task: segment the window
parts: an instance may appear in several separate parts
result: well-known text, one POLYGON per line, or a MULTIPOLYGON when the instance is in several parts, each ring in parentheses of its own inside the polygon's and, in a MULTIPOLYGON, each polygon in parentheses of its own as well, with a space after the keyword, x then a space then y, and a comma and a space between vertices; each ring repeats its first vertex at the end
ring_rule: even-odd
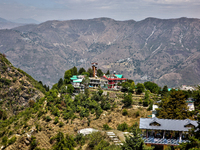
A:
POLYGON ((151 124, 150 122, 150 126, 160 126, 160 124, 156 122, 152 122, 151 124))

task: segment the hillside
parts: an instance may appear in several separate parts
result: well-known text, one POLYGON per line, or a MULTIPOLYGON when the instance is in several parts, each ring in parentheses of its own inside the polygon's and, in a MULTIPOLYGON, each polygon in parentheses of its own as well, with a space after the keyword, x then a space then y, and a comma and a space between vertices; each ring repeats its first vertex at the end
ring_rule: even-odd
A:
POLYGON ((91 67, 91 62, 99 62, 99 68, 105 72, 109 69, 111 71, 117 71, 117 73, 124 74, 124 77, 132 79, 137 82, 143 82, 149 80, 156 82, 161 86, 166 85, 172 87, 184 84, 191 85, 195 85, 200 83, 200 72, 199 68, 200 47, 199 43, 200 35, 200 20, 188 18, 170 19, 163 19, 149 18, 137 22, 132 20, 126 21, 118 21, 107 18, 96 18, 87 20, 53 21, 49 21, 36 25, 27 25, 10 30, 0 30, 0 51, 6 54, 8 59, 17 67, 19 67, 28 73, 32 75, 35 79, 43 81, 44 84, 52 85, 57 82, 59 78, 63 76, 64 72, 68 69, 74 66, 87 68, 91 67))
POLYGON ((36 101, 45 95, 40 91, 46 92, 45 91, 45 89, 36 81, 30 76, 21 70, 14 67, 12 65, 5 57, 5 55, 0 54, 0 102, 1 108, 0 112, 4 114, 3 118, 5 119, 10 116, 15 115, 26 108, 27 107, 29 107, 29 102, 32 101, 36 101))
MULTIPOLYGON (((6 54, 0 54, 0 132, 0 147, 9 150, 17 149, 24 150, 29 149, 34 145, 31 136, 35 137, 37 148, 52 149, 55 142, 51 142, 53 137, 59 132, 75 136, 77 135, 77 131, 84 128, 94 128, 104 132, 101 134, 106 133, 104 125, 108 128, 112 129, 119 136, 120 140, 124 140, 123 132, 116 130, 120 124, 126 123, 125 129, 119 129, 122 130, 126 130, 134 124, 139 121, 139 117, 145 117, 151 113, 141 106, 138 107, 139 100, 143 99, 143 95, 138 95, 132 94, 133 98, 133 106, 127 109, 127 113, 123 114, 124 109, 122 109, 123 104, 122 101, 125 94, 119 91, 116 92, 112 91, 104 91, 103 95, 99 94, 98 90, 94 89, 90 89, 88 95, 82 94, 75 96, 71 96, 61 90, 53 89, 47 92, 45 91, 44 87, 25 72, 20 69, 15 68, 6 58, 6 54), (59 92, 63 92, 60 95, 59 92)), ((88 149, 87 142, 83 144, 84 149, 88 149)), ((106 140, 113 144, 108 137, 106 137, 106 140)), ((80 147, 79 143, 76 147, 80 147)))

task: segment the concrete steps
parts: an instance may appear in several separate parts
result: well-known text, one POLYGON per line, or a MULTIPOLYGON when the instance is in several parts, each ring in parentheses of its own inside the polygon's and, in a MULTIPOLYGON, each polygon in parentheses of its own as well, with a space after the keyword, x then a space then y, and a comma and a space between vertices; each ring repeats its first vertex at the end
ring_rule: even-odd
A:
POLYGON ((115 134, 114 132, 106 132, 107 135, 115 145, 123 145, 123 144, 115 134))

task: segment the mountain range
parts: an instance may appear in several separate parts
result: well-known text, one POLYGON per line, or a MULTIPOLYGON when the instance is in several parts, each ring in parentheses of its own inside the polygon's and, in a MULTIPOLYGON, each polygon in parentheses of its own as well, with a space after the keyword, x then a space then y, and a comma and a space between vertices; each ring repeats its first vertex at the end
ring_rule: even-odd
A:
POLYGON ((24 24, 13 22, 12 22, 0 17, 0 29, 9 29, 14 28, 19 26, 24 25, 24 24))
POLYGON ((26 24, 39 24, 39 22, 33 19, 29 18, 21 18, 13 20, 9 21, 11 20, 7 20, 5 19, 0 17, 0 29, 11 29, 17 27, 22 26, 26 24))
POLYGON ((97 62, 99 68, 105 72, 108 70, 111 72, 115 71, 127 78, 132 79, 136 82, 143 82, 148 80, 156 82, 161 86, 166 85, 173 87, 184 84, 191 85, 195 85, 200 83, 200 26, 200 20, 192 18, 165 19, 149 18, 139 21, 130 20, 124 21, 118 21, 108 18, 94 18, 96 19, 82 20, 56 21, 58 20, 49 21, 36 25, 31 24, 18 27, 8 30, 0 30, 0 52, 5 54, 10 61, 17 67, 22 69, 31 75, 36 79, 51 86, 61 78, 66 70, 75 66, 78 68, 83 67, 87 69, 91 66, 91 62, 97 62))

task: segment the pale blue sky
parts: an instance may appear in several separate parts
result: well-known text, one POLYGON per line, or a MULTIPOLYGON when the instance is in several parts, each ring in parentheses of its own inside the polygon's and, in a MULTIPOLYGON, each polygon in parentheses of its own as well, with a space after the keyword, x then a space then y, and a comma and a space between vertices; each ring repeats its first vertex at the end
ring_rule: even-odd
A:
POLYGON ((83 19, 89 19, 101 17, 107 17, 112 18, 116 20, 130 20, 132 19, 138 21, 144 19, 148 17, 162 18, 163 19, 184 17, 193 18, 200 18, 200 0, 0 0, 0 17, 8 20, 12 20, 20 18, 31 18, 37 20, 41 22, 48 20, 60 20, 83 19))

